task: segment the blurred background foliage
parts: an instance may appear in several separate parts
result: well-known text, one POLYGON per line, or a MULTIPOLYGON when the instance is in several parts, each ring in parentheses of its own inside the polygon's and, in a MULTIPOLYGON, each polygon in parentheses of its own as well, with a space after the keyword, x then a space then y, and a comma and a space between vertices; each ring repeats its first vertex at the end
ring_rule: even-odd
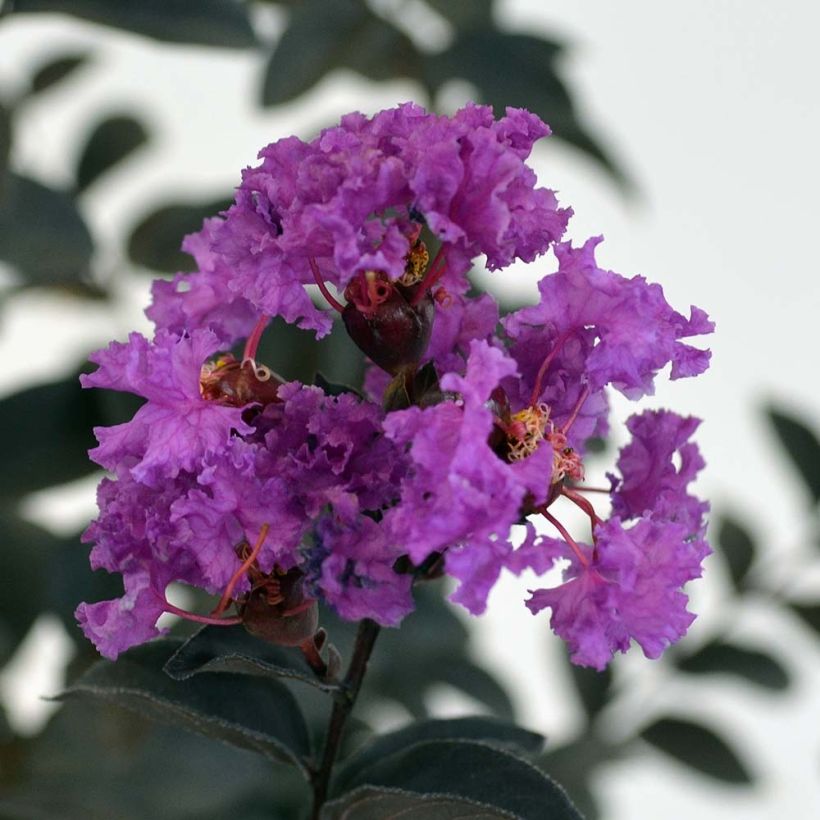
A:
MULTIPOLYGON (((264 108, 294 101, 340 67, 376 81, 407 77, 418 85, 418 102, 436 108, 448 81, 465 80, 499 113, 508 105, 528 107, 550 124, 556 137, 577 148, 627 195, 632 189, 627 175, 578 115, 571 90, 561 73, 562 41, 505 31, 494 17, 492 0, 424 0, 450 31, 444 45, 427 46, 405 22, 405 2, 298 0, 242 2, 231 0, 8 0, 0 6, 1 17, 61 13, 175 46, 253 51, 263 62, 255 103, 264 108), (258 22, 272 6, 285 17, 280 36, 270 37, 258 22)), ((272 779, 268 761, 246 749, 235 749, 176 729, 145 722, 126 711, 78 700, 61 707, 41 733, 31 736, 14 732, 0 707, 0 816, 33 818, 295 818, 304 787, 289 768, 279 764, 272 779)), ((117 257, 103 268, 95 257, 98 244, 85 213, 84 193, 152 140, 151 129, 139 113, 118 109, 87 123, 72 183, 58 187, 26 175, 12 163, 17 114, 39 95, 60 84, 82 83, 94 54, 79 51, 52 53, 45 42, 41 60, 22 93, 0 87, 0 257, 13 273, 1 292, 4 308, 26 289, 45 288, 71 299, 107 301, 116 277, 166 274, 191 268, 193 261, 179 250, 180 239, 230 202, 231 192, 199 202, 173 198, 150 212, 134 214, 133 228, 117 257)), ((0 399, 0 429, 15 432, 5 440, 0 490, 3 541, 0 550, 0 666, 11 660, 35 621, 46 612, 58 616, 77 648, 67 676, 73 681, 96 656, 73 622, 77 602, 120 595, 119 579, 90 571, 78 534, 61 538, 23 517, 23 504, 32 494, 88 476, 95 470, 85 453, 94 444, 91 427, 125 421, 137 408, 134 397, 78 389, 78 370, 57 381, 31 386, 0 399)), ((760 777, 727 727, 678 713, 636 714, 623 697, 632 683, 615 668, 602 674, 566 665, 584 719, 574 739, 535 755, 536 763, 565 786, 587 818, 607 817, 596 796, 595 779, 600 769, 624 757, 660 753, 708 778, 736 787, 750 786, 760 777)), ((429 716, 433 694, 443 686, 467 695, 480 711, 506 718, 516 718, 511 698, 475 655, 468 630, 434 585, 419 592, 424 600, 402 628, 381 638, 357 713, 351 746, 378 728, 386 709, 414 719, 429 716)), ((813 635, 820 631, 820 601, 790 597, 791 584, 768 571, 773 558, 747 519, 717 511, 712 520, 713 570, 724 574, 727 613, 764 601, 785 611, 813 635)), ((736 640, 730 616, 696 640, 685 640, 662 659, 665 674, 694 680, 731 679, 777 698, 791 686, 790 662, 783 648, 736 640)), ((313 383, 319 371, 333 382, 359 383, 359 355, 343 332, 318 343, 280 322, 267 332, 260 358, 287 377, 313 383)), ((806 496, 806 536, 817 542, 817 506, 820 501, 820 442, 806 423, 775 406, 765 409, 773 437, 801 480, 806 496)), ((293 681, 281 685, 298 690, 311 734, 317 733, 327 717, 320 696, 293 681)), ((330 637, 345 656, 352 641, 351 627, 326 615, 330 637)), ((191 634, 184 623, 174 633, 191 634)))

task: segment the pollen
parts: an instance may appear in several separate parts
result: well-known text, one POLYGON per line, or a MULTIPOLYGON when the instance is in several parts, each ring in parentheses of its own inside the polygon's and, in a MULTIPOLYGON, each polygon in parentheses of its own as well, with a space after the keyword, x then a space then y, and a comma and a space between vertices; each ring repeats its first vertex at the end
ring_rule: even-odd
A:
POLYGON ((538 447, 545 436, 549 420, 550 407, 544 403, 528 407, 512 415, 510 424, 507 428, 510 461, 516 461, 521 460, 532 454, 538 447))
POLYGON ((425 244, 419 239, 412 247, 407 255, 406 260, 405 273, 398 279, 398 283, 406 287, 414 285, 421 281, 423 278, 429 262, 429 254, 425 244))

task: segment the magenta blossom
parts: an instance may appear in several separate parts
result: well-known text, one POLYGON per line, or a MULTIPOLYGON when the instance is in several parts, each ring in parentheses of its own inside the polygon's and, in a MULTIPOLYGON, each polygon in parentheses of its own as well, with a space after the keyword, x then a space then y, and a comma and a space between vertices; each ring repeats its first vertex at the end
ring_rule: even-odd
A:
POLYGON ((130 422, 99 430, 92 458, 111 473, 98 488, 99 515, 85 533, 94 567, 123 575, 124 594, 115 600, 81 604, 76 614, 86 634, 108 658, 158 634, 157 619, 165 611, 212 625, 243 624, 254 635, 315 653, 318 601, 343 618, 396 626, 413 607, 412 585, 446 573, 458 584, 451 599, 479 615, 502 571, 544 573, 564 561, 564 583, 535 591, 526 605, 535 613, 549 607, 553 629, 568 643, 573 662, 602 668, 634 639, 651 658, 683 635, 691 622, 683 585, 700 574, 707 506, 690 489, 704 462, 691 438, 699 422, 667 411, 644 412, 626 422, 633 439, 621 452, 609 490, 586 485, 583 460, 587 441, 612 427, 608 391, 615 389, 634 402, 648 394, 667 365, 672 379, 701 374, 710 354, 689 342, 714 328, 704 312, 693 307, 686 317, 669 306, 659 285, 598 268, 594 238, 577 248, 560 241, 570 215, 525 164, 534 143, 550 131, 534 114, 511 108, 497 121, 488 107, 470 105, 448 118, 407 104, 368 117, 353 113, 309 142, 287 137, 263 149, 259 166, 245 171, 233 206, 184 241, 199 270, 154 285, 150 317, 158 327, 153 341, 136 334, 93 355, 98 367, 82 384, 134 393, 147 400, 130 422), (344 329, 365 356, 367 397, 336 388, 283 381, 255 360, 262 335, 274 315, 320 336, 331 329, 334 313, 314 304, 309 285, 340 315, 344 329), (466 273, 479 255, 491 270, 534 259, 553 247, 559 268, 540 279, 538 303, 501 317, 493 297, 472 292, 466 273), (175 582, 199 588, 217 599, 207 615, 184 611, 167 602, 167 587, 175 582), (588 518, 591 537, 577 538, 561 523, 561 506, 578 506, 588 518), (610 494, 611 519, 600 517, 588 491, 610 494), (534 523, 540 519, 561 537, 539 535, 534 523), (241 360, 228 350, 244 338, 241 360))

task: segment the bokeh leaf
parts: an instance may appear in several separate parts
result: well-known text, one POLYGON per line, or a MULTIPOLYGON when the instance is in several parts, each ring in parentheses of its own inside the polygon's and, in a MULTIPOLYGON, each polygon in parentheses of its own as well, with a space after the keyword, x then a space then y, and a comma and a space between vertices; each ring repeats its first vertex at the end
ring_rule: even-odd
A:
POLYGON ((11 147, 11 116, 9 110, 0 102, 0 202, 2 202, 5 186, 5 177, 8 165, 8 160, 11 147))
POLYGON ((76 175, 76 186, 78 191, 83 191, 88 187, 100 176, 148 141, 148 133, 139 121, 128 115, 120 115, 107 118, 98 124, 90 134, 79 160, 76 175))
POLYGON ((742 589, 745 577, 754 560, 757 550, 755 543, 751 535, 739 520, 731 516, 723 515, 717 521, 717 539, 721 552, 726 560, 731 578, 736 588, 742 589))
POLYGON ((87 53, 67 53, 47 61, 37 69, 31 80, 29 95, 40 93, 69 77, 78 69, 86 64, 89 58, 87 53))
POLYGON ((478 740, 494 746, 535 754, 541 751, 545 740, 543 736, 508 721, 486 716, 478 716, 450 719, 435 719, 416 721, 398 730, 375 737, 368 742, 346 762, 334 782, 334 791, 346 791, 351 783, 355 782, 363 771, 383 758, 423 741, 448 739, 457 740, 478 740))
POLYGON ((764 652, 739 646, 716 639, 702 647, 693 654, 678 660, 677 665, 682 671, 695 674, 727 674, 737 676, 768 689, 775 690, 783 690, 789 686, 789 675, 782 665, 770 655, 764 652))
POLYGON ((411 41, 405 34, 371 11, 366 4, 355 0, 335 0, 331 4, 321 0, 306 0, 292 9, 287 27, 276 46, 266 68, 262 94, 263 105, 275 105, 287 102, 306 92, 333 69, 341 67, 350 68, 372 79, 383 80, 400 76, 421 77, 420 56, 411 41))
POLYGON ((471 661, 465 658, 452 658, 449 662, 441 658, 437 681, 450 685, 488 707, 494 714, 509 718, 513 717, 514 709, 508 693, 488 672, 471 661))
POLYGON ((180 249, 183 237, 190 233, 200 230, 204 219, 216 215, 230 206, 233 200, 228 198, 220 198, 198 203, 174 203, 163 206, 142 219, 132 231, 128 244, 128 253, 132 261, 141 266, 163 272, 188 271, 196 269, 192 258, 180 249))
POLYGON ((704 774, 727 783, 748 784, 752 782, 753 778, 734 750, 712 730, 694 722, 673 718, 661 718, 643 730, 640 735, 646 741, 683 764, 704 774))
POLYGON ((0 615, 0 664, 5 663, 25 636, 32 624, 45 607, 47 576, 43 569, 50 566, 50 559, 59 545, 59 539, 47 531, 24 520, 6 507, 0 507, 0 525, 3 535, 3 547, 0 553, 0 599, 4 603, 0 615))
POLYGON ((820 634, 820 604, 806 604, 795 602, 790 602, 789 607, 804 623, 820 634))
POLYGON ((227 673, 202 674, 185 681, 175 681, 163 672, 163 667, 180 645, 178 640, 164 639, 131 649, 114 662, 100 660, 78 679, 63 696, 90 695, 136 711, 143 716, 178 725, 264 755, 275 761, 292 763, 304 770, 310 750, 308 730, 296 699, 284 685, 274 680, 227 673))
POLYGON ((0 400, 0 425, 7 430, 15 430, 15 435, 9 437, 4 454, 4 468, 0 474, 0 497, 17 498, 31 492, 79 478, 99 469, 88 459, 87 450, 96 444, 90 425, 101 422, 97 413, 97 398, 91 391, 83 390, 75 373, 67 379, 25 389, 0 400))
POLYGON ((338 690, 338 684, 321 680, 306 661, 302 652, 295 648, 274 645, 251 635, 242 625, 231 627, 206 626, 185 642, 170 658, 165 667, 165 673, 177 680, 185 680, 204 672, 233 672, 260 676, 283 677, 298 680, 326 691, 338 690))
POLYGON ((588 718, 593 718, 608 702, 612 680, 611 666, 602 671, 600 671, 587 667, 583 667, 573 664, 567 660, 576 691, 588 718))
POLYGON ((804 423, 780 408, 772 406, 767 411, 768 417, 777 435, 803 480, 815 504, 820 502, 820 442, 814 432, 804 423))
POLYGON ((19 748, 14 780, 9 780, 10 770, 5 768, 0 800, 0 817, 33 820, 187 820, 259 820, 259 806, 268 811, 260 817, 297 817, 298 807, 308 799, 303 779, 294 768, 279 767, 272 777, 270 763, 262 757, 173 727, 157 725, 125 709, 101 708, 98 702, 77 699, 65 704, 51 720, 43 733, 19 748))
POLYGON ((358 772, 351 785, 383 786, 423 795, 447 795, 462 798, 502 809, 523 820, 580 820, 580 816, 562 789, 534 766, 507 751, 474 741, 437 740, 418 743, 387 756, 358 772))
POLYGON ((72 196, 66 192, 51 188, 26 177, 7 173, 0 203, 0 258, 17 268, 27 284, 71 286, 88 276, 93 248, 91 236, 72 196))
POLYGON ((428 85, 436 89, 453 78, 465 79, 478 89, 480 100, 493 106, 497 115, 502 114, 507 106, 527 108, 537 114, 549 124, 555 136, 578 148, 599 162, 620 185, 628 188, 628 181, 622 171, 604 149, 587 131, 579 119, 567 87, 556 70, 556 60, 563 48, 556 42, 524 34, 504 32, 488 27, 464 30, 445 51, 429 57, 427 61, 428 85))
POLYGON ((618 759, 619 747, 608 743, 594 732, 587 731, 572 742, 556 748, 550 747, 536 762, 540 769, 566 789, 573 802, 586 820, 597 820, 602 813, 590 782, 602 764, 618 759))
POLYGON ((400 820, 484 820, 515 820, 515 815, 494 807, 483 805, 473 801, 447 796, 423 795, 413 794, 396 789, 378 788, 365 786, 324 805, 319 820, 400 820))
POLYGON ((485 25, 491 23, 493 0, 426 0, 427 4, 458 28, 468 28, 475 25, 485 25))
POLYGON ((16 13, 43 12, 64 13, 166 42, 242 48, 255 45, 256 41, 246 5, 235 0, 138 0, 15 0, 13 7, 16 13))

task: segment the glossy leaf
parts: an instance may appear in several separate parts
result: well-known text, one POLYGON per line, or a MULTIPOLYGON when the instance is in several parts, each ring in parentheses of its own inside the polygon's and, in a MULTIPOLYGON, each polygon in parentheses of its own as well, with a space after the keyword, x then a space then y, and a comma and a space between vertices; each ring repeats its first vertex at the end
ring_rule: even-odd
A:
POLYGON ((768 417, 777 435, 799 473, 815 504, 820 502, 820 442, 815 433, 801 421, 777 407, 769 407, 768 417))
POLYGON ((256 40, 245 5, 237 0, 150 0, 14 0, 14 11, 18 13, 39 12, 63 13, 167 42, 243 48, 255 45, 256 40))
POLYGON ((395 788, 423 795, 451 795, 502 809, 523 820, 579 820, 580 816, 562 789, 534 766, 507 751, 478 742, 449 740, 438 740, 418 743, 381 759, 359 772, 351 782, 351 786, 368 785, 395 788))
POLYGON ((232 199, 221 198, 199 203, 176 203, 163 206, 147 216, 133 229, 128 245, 128 254, 134 263, 158 271, 170 272, 195 270, 195 264, 192 258, 180 249, 183 237, 188 234, 200 230, 204 219, 216 215, 230 206, 232 199))
POLYGON ((405 34, 371 11, 366 4, 352 0, 335 0, 331 4, 321 0, 306 0, 291 10, 288 24, 267 65, 262 95, 263 105, 275 105, 287 102, 306 92, 334 68, 346 67, 377 80, 391 79, 400 76, 421 77, 420 56, 410 40, 405 34))
POLYGON ((717 524, 717 541, 721 551, 727 563, 730 575, 735 587, 741 588, 748 571, 754 560, 757 550, 753 538, 746 528, 735 518, 723 515, 719 518, 717 524))
POLYGON ((227 673, 203 674, 186 681, 175 681, 163 672, 164 665, 180 645, 175 639, 156 640, 128 651, 115 662, 99 661, 71 686, 66 695, 90 695, 133 710, 146 717, 178 725, 264 755, 275 761, 292 763, 303 769, 310 750, 308 731, 296 699, 284 685, 274 680, 227 673))
POLYGON ((599 162, 620 185, 627 186, 627 179, 605 150, 590 135, 580 121, 569 93, 554 65, 562 47, 554 42, 524 34, 504 32, 485 27, 463 31, 446 51, 428 58, 427 74, 430 87, 438 88, 450 79, 460 78, 468 81, 478 89, 480 101, 491 104, 497 115, 502 114, 507 106, 522 107, 536 113, 549 124, 555 136, 578 148, 599 162))
POLYGON ((721 738, 710 729, 691 721, 672 718, 664 718, 655 722, 641 732, 642 738, 679 762, 706 775, 725 782, 737 784, 750 784, 753 779, 746 767, 732 748, 721 738))
POLYGON ((148 141, 148 133, 140 122, 126 114, 107 118, 96 126, 90 134, 79 160, 76 176, 76 186, 79 191, 83 191, 102 175, 148 141))
POLYGON ((483 805, 473 801, 447 796, 409 794, 397 789, 362 787, 338 799, 325 804, 320 815, 320 820, 400 820, 475 820, 515 820, 516 816, 495 807, 483 805))
POLYGON ((37 94, 56 85, 72 75, 75 71, 85 65, 88 61, 88 53, 68 53, 47 61, 38 68, 31 80, 30 94, 37 94))
POLYGON ((767 653, 742 647, 721 641, 714 641, 705 645, 693 654, 678 661, 678 668, 686 672, 697 674, 728 674, 740 677, 765 688, 776 690, 783 690, 789 686, 789 675, 780 663, 767 653))
POLYGON ((326 691, 338 690, 338 684, 321 680, 307 663, 302 652, 295 648, 277 646, 252 636, 241 624, 233 627, 206 626, 185 642, 169 659, 165 666, 165 672, 175 680, 187 680, 204 672, 228 672, 277 678, 282 677, 298 680, 326 691))
POLYGON ((541 751, 545 740, 543 736, 507 721, 491 717, 478 716, 451 719, 423 720, 414 722, 398 730, 375 737, 366 744, 345 763, 334 784, 335 792, 344 791, 359 778, 363 771, 387 756, 412 746, 418 742, 436 740, 478 740, 493 746, 535 754, 541 751))
POLYGON ((0 207, 0 258, 14 266, 27 284, 70 286, 88 275, 93 247, 90 233, 72 196, 66 192, 53 189, 25 177, 9 173, 6 177, 0 207))

